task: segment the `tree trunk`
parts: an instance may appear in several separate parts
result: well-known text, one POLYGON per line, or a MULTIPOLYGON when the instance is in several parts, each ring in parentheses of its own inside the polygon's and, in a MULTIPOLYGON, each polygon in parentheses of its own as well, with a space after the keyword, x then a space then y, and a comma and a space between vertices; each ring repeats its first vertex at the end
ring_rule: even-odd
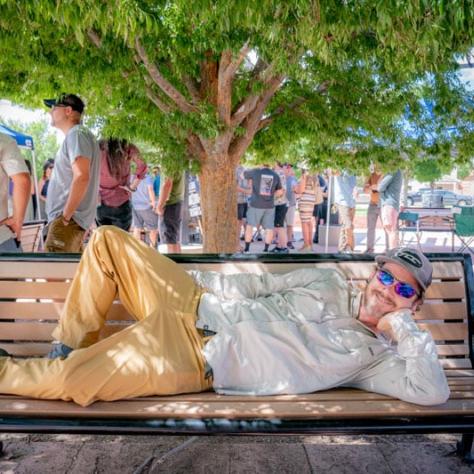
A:
POLYGON ((201 167, 200 182, 203 235, 203 253, 235 253, 239 248, 237 214, 236 168, 226 152, 218 155, 207 156, 201 167))

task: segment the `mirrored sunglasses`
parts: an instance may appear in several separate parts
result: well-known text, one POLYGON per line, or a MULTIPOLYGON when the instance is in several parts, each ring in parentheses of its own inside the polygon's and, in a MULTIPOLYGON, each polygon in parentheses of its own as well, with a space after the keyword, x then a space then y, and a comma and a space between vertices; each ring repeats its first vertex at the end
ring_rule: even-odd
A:
POLYGON ((383 285, 388 287, 394 285, 394 289, 396 294, 402 297, 407 299, 411 298, 415 295, 419 296, 418 292, 408 283, 397 280, 392 274, 387 271, 382 269, 378 269, 376 274, 379 282, 383 285))

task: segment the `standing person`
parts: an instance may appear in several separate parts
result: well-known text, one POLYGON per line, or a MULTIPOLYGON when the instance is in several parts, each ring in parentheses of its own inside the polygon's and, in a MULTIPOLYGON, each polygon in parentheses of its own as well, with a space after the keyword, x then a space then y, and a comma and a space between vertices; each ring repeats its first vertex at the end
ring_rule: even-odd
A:
POLYGON ((22 227, 26 211, 31 195, 31 181, 29 172, 24 159, 15 141, 7 135, 0 133, 0 252, 21 252, 21 237, 22 227), (9 180, 13 182, 12 201, 12 212, 9 213, 8 199, 9 189, 9 180))
POLYGON ((154 181, 153 177, 148 174, 139 183, 136 191, 132 193, 131 201, 132 205, 133 225, 133 235, 139 240, 141 240, 141 232, 146 229, 149 231, 149 242, 152 247, 156 249, 157 248, 158 226, 158 216, 155 211, 156 201, 155 202, 154 181))
POLYGON ((353 234, 356 202, 354 196, 356 181, 356 177, 345 171, 335 173, 334 185, 335 195, 335 203, 337 206, 342 227, 341 228, 339 237, 338 250, 341 253, 349 253, 354 251, 354 232, 353 234))
POLYGON ((295 189, 295 192, 300 195, 298 206, 304 242, 302 247, 298 250, 301 252, 312 252, 313 224, 312 220, 314 207, 317 202, 322 202, 322 191, 319 180, 318 175, 308 173, 308 170, 304 169, 303 168, 301 177, 295 189))
POLYGON ((75 94, 62 94, 56 99, 44 99, 45 105, 51 109, 52 126, 62 131, 65 135, 65 139, 57 154, 53 171, 48 189, 46 208, 48 223, 48 232, 44 249, 48 252, 81 252, 85 232, 93 222, 96 214, 97 198, 99 184, 100 162, 100 153, 98 143, 90 131, 81 124, 81 119, 84 108, 84 102, 75 94))
MULTIPOLYGON (((245 228, 248 206, 248 198, 251 191, 250 184, 248 180, 244 178, 244 173, 245 169, 241 166, 238 166, 236 171, 237 189, 237 209, 238 229, 238 233, 239 239, 242 229, 245 235, 245 228)), ((244 234, 241 238, 241 240, 245 239, 244 234)))
POLYGON ((367 246, 366 253, 373 253, 374 249, 376 229, 377 220, 380 216, 381 207, 380 202, 380 198, 378 188, 379 183, 382 178, 382 173, 379 172, 376 165, 373 165, 373 169, 366 182, 363 189, 365 193, 369 193, 369 204, 367 214, 367 246))
POLYGON ((138 148, 124 139, 110 138, 105 140, 100 140, 99 144, 101 152, 101 158, 99 192, 100 204, 97 209, 96 225, 114 225, 126 231, 130 229, 132 218, 131 194, 137 189, 139 182, 146 176, 147 166, 141 159, 138 148), (136 175, 134 179, 130 179, 132 162, 136 163, 136 175))
POLYGON ((280 196, 283 192, 280 178, 277 173, 264 164, 259 168, 244 171, 244 177, 251 181, 251 186, 252 190, 247 213, 247 221, 245 235, 245 245, 244 252, 249 252, 252 239, 253 228, 262 225, 265 230, 265 242, 264 251, 267 252, 273 237, 273 233, 275 216, 275 210, 274 199, 275 195, 280 196))
POLYGON ((153 188, 155 196, 155 202, 159 201, 158 200, 160 188, 160 183, 161 179, 160 174, 160 170, 159 166, 154 166, 153 169, 153 188))
POLYGON ((39 210, 40 210, 39 218, 43 220, 46 216, 46 202, 49 184, 54 166, 54 159, 47 159, 43 165, 43 173, 38 183, 39 199, 40 206, 39 210))
POLYGON ((275 195, 274 199, 275 209, 275 217, 274 224, 276 236, 276 246, 270 251, 273 253, 289 253, 289 250, 287 246, 287 232, 285 228, 285 220, 288 209, 286 174, 283 166, 279 163, 277 163, 274 168, 280 179, 283 193, 279 195, 275 195))
POLYGON ((319 243, 319 224, 322 220, 324 224, 326 218, 325 209, 327 212, 327 203, 325 206, 324 198, 327 197, 327 185, 325 180, 321 174, 318 174, 317 177, 318 177, 321 193, 317 195, 316 200, 314 207, 313 213, 315 225, 314 226, 314 230, 313 243, 319 243))
POLYGON ((293 165, 288 163, 285 165, 286 181, 286 192, 288 203, 288 208, 285 219, 287 234, 287 247, 290 249, 294 249, 293 240, 294 242, 294 225, 296 210, 296 199, 295 188, 297 184, 297 179, 295 178, 293 165))
POLYGON ((181 237, 182 209, 185 193, 185 173, 181 171, 170 172, 166 170, 162 170, 160 181, 160 188, 158 201, 156 205, 156 212, 159 216, 160 239, 166 244, 168 253, 181 253, 181 245, 180 241, 181 237))
POLYGON ((398 218, 400 203, 400 199, 403 180, 401 170, 397 170, 396 172, 387 174, 383 177, 378 186, 378 190, 380 194, 381 206, 381 219, 386 233, 387 231, 389 248, 392 249, 397 247, 399 242, 398 229, 398 218))

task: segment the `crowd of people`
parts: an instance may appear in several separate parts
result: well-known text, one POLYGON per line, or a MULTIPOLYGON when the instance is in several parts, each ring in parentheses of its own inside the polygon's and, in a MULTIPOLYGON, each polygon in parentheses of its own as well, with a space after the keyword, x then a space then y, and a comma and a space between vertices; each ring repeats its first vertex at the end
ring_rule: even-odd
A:
MULTIPOLYGON (((287 253, 295 249, 294 225, 298 215, 302 233, 302 245, 295 250, 305 253, 314 251, 313 244, 319 242, 319 229, 328 219, 328 180, 331 173, 334 177, 334 186, 331 198, 332 208, 329 214, 329 224, 340 223, 338 247, 339 253, 351 253, 355 251, 354 226, 357 193, 356 177, 345 170, 332 172, 328 171, 324 174, 309 171, 306 167, 301 167, 299 180, 295 177, 294 165, 277 163, 272 168, 266 164, 246 171, 242 166, 237 169, 237 191, 238 195, 237 214, 239 225, 239 232, 245 232, 241 237, 245 242, 244 252, 250 252, 252 241, 256 238, 261 239, 260 229, 264 229, 264 252, 287 253), (276 246, 270 249, 272 241, 276 246)), ((386 238, 386 249, 396 248, 398 244, 398 235, 397 226, 402 184, 401 170, 383 175, 374 166, 364 186, 364 192, 369 193, 369 204, 367 214, 367 253, 374 253, 377 219, 381 219, 386 238)))
POLYGON ((181 250, 179 245, 182 205, 184 198, 184 173, 167 173, 154 166, 151 174, 137 147, 124 139, 108 138, 97 141, 92 133, 81 122, 84 106, 83 100, 73 94, 63 94, 57 98, 44 100, 45 105, 50 108, 52 126, 62 131, 65 137, 55 159, 48 159, 43 166, 43 173, 38 183, 39 200, 35 199, 36 188, 32 183, 29 162, 23 158, 13 139, 2 134, 0 144, 2 190, 0 218, 0 251, 21 251, 21 228, 29 203, 39 202, 39 207, 33 214, 47 219, 48 224, 44 250, 48 252, 81 252, 84 240, 89 230, 95 226, 112 225, 133 233, 138 238, 142 239, 145 230, 149 244, 156 248, 159 240, 168 246, 167 252, 177 253, 181 250), (11 198, 10 210, 8 203, 9 193, 11 198))
MULTIPOLYGON (((51 109, 52 125, 64 133, 65 139, 55 158, 45 161, 38 185, 39 216, 47 216, 48 228, 44 249, 49 252, 81 252, 85 235, 92 226, 115 225, 142 240, 144 233, 150 245, 156 248, 159 241, 167 245, 167 252, 181 253, 180 239, 185 191, 184 172, 168 172, 155 166, 151 173, 137 147, 125 139, 105 138, 98 142, 93 135, 81 122, 84 106, 83 100, 73 94, 63 94, 56 99, 45 100, 45 105, 51 109)), ((293 250, 310 253, 314 251, 313 244, 319 242, 319 230, 331 214, 330 224, 340 223, 338 249, 340 253, 354 253, 354 221, 356 213, 356 177, 347 170, 317 173, 304 166, 297 171, 291 163, 278 163, 271 167, 267 164, 251 169, 237 168, 237 217, 243 245, 241 251, 250 253, 252 242, 264 232, 264 252, 285 254, 293 250), (295 221, 298 215, 303 244, 295 249, 295 221), (328 179, 332 174, 334 183, 330 200, 332 210, 328 214, 328 179)), ((377 221, 381 220, 386 238, 386 249, 396 248, 399 244, 397 227, 402 181, 401 170, 384 175, 374 166, 363 188, 371 196, 367 212, 367 253, 374 252, 377 221)), ((25 214, 19 209, 18 186, 17 190, 12 196, 14 215, 25 214)), ((11 226, 3 233, 19 242, 18 223, 14 232, 11 226)), ((25 162, 16 151, 9 159, 25 162)), ((15 250, 20 249, 17 244, 11 242, 3 246, 15 250)), ((30 184, 31 193, 35 192, 35 187, 30 184)), ((5 170, 5 176, 12 176, 5 170)), ((25 169, 18 164, 17 169, 25 169)))

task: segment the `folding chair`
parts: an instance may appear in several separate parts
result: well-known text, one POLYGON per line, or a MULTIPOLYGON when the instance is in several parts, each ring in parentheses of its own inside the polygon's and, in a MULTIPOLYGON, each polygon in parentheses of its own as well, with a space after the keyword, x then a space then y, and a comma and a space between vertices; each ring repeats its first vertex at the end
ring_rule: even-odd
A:
POLYGON ((474 241, 474 216, 469 213, 463 213, 461 214, 454 214, 455 227, 454 231, 456 236, 459 238, 462 243, 462 245, 458 251, 462 252, 466 249, 474 255, 474 251, 471 247, 474 241))
POLYGON ((409 230, 406 228, 411 228, 410 231, 414 228, 418 246, 420 246, 421 234, 419 230, 419 214, 407 211, 402 211, 404 212, 400 212, 398 218, 399 224, 398 228, 400 233, 400 242, 403 246, 404 238, 404 231, 409 230), (400 222, 404 222, 404 224, 400 226, 400 222))

